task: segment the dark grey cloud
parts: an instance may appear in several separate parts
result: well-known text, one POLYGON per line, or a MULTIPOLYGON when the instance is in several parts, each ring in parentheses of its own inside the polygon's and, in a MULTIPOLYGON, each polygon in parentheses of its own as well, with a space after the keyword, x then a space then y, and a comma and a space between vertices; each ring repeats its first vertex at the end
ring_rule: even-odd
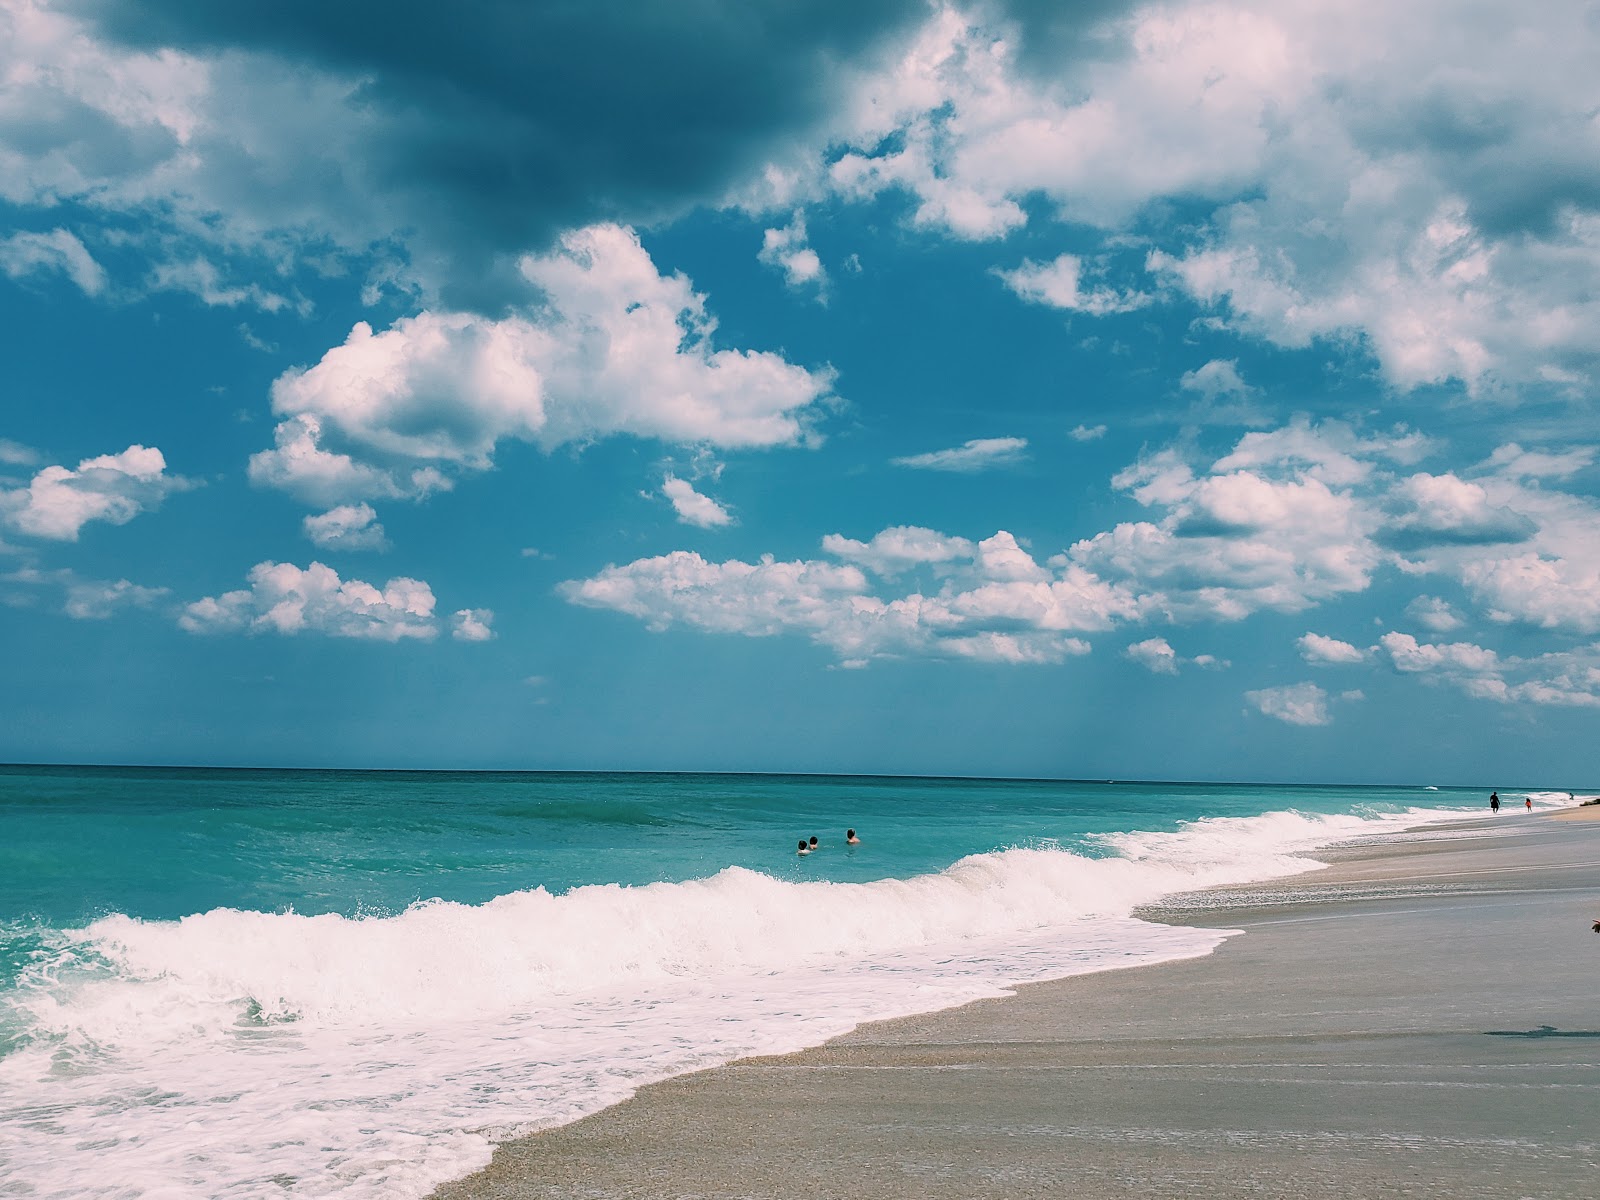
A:
MULTIPOLYGON (((275 60, 286 77, 304 71, 360 83, 331 127, 348 131, 320 141, 314 128, 296 130, 304 154, 298 164, 280 158, 260 173, 284 210, 369 198, 387 234, 408 247, 425 273, 461 290, 509 254, 543 247, 559 229, 603 219, 642 223, 663 219, 736 185, 784 140, 813 136, 838 100, 839 66, 862 63, 911 28, 929 9, 919 0, 689 0, 662 5, 605 0, 575 3, 276 0, 81 0, 77 10, 91 19, 101 36, 129 48, 275 60)), ((256 112, 254 120, 271 124, 272 112, 256 112)))

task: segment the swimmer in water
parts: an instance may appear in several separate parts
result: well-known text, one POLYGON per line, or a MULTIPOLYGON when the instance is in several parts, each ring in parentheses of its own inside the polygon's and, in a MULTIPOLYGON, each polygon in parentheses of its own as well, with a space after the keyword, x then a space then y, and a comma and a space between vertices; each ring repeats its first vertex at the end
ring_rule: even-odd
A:
POLYGON ((807 855, 812 851, 805 839, 799 839, 797 854, 801 856, 807 855))
POLYGON ((855 829, 847 829, 846 842, 849 845, 856 845, 860 844, 860 840, 856 834, 855 829))
POLYGON ((815 850, 819 848, 818 838, 816 836, 812 836, 809 840, 809 850, 815 850))

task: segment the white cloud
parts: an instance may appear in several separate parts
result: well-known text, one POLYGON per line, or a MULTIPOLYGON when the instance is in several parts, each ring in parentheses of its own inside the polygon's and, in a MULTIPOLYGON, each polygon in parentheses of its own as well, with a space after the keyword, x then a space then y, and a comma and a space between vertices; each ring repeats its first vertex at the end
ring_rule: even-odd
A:
POLYGON ((1185 372, 1180 379, 1180 386, 1185 390, 1196 392, 1204 399, 1214 401, 1220 398, 1251 395, 1254 390, 1245 382, 1237 367, 1237 360, 1210 360, 1199 368, 1185 372))
POLYGON ((731 448, 797 444, 809 437, 807 425, 833 384, 831 370, 807 371, 772 353, 713 348, 714 321, 684 275, 661 276, 632 230, 605 224, 570 233, 551 254, 524 258, 522 272, 546 299, 543 307, 495 320, 463 313, 422 312, 375 334, 364 322, 309 370, 288 372, 272 385, 278 445, 251 458, 251 478, 322 504, 376 497, 413 496, 438 487, 450 472, 487 470, 500 439, 526 440, 545 450, 617 434, 731 448))
POLYGON ((107 284, 106 274, 76 235, 64 229, 58 228, 47 233, 21 232, 0 240, 0 270, 14 280, 39 272, 58 272, 65 275, 87 295, 94 297, 105 291, 107 284))
POLYGON ((1023 461, 1028 443, 1025 438, 1004 437, 969 440, 959 447, 892 459, 893 464, 904 467, 966 473, 1011 466, 1023 461))
POLYGON ((1441 545, 1490 545, 1520 543, 1529 540, 1538 529, 1533 521, 1510 508, 1494 505, 1483 485, 1463 480, 1450 473, 1438 476, 1419 472, 1399 482, 1389 493, 1390 508, 1398 510, 1380 536, 1385 543, 1399 550, 1412 550, 1441 545))
POLYGON ((920 565, 944 565, 971 559, 978 553, 976 544, 965 538, 948 536, 930 529, 914 526, 897 526, 880 531, 867 543, 830 533, 822 541, 823 549, 830 554, 865 567, 881 576, 893 576, 920 565))
POLYGON ((166 464, 160 449, 134 444, 118 454, 83 459, 74 470, 57 464, 39 471, 26 487, 0 488, 0 520, 21 533, 54 540, 76 541, 83 526, 95 520, 120 525, 159 505, 168 493, 194 486, 191 481, 165 473, 166 464))
POLYGON ((1102 438, 1107 431, 1107 426, 1103 424, 1088 426, 1080 424, 1070 430, 1068 436, 1079 442, 1087 442, 1102 438))
POLYGON ((1188 423, 1258 427, 1271 424, 1272 420, 1260 399, 1258 390, 1247 383, 1238 370, 1237 360, 1214 359, 1193 370, 1187 371, 1180 377, 1180 388, 1196 396, 1183 418, 1188 423))
POLYGON ((309 515, 303 519, 303 528, 307 537, 320 548, 328 549, 384 551, 390 547, 383 526, 376 519, 376 512, 369 504, 361 503, 354 505, 341 505, 319 515, 309 515))
POLYGON ((248 306, 271 314, 293 307, 305 315, 310 313, 310 303, 303 300, 295 301, 279 293, 268 290, 253 282, 242 284, 225 282, 222 270, 206 258, 198 256, 182 260, 160 262, 151 269, 148 282, 152 290, 180 291, 195 296, 208 306, 229 308, 248 306))
POLYGON ((1314 683, 1305 682, 1296 684, 1245 692, 1246 699, 1262 714, 1289 724, 1304 726, 1324 726, 1330 724, 1332 719, 1328 709, 1328 694, 1314 683))
POLYGON ((134 584, 124 578, 114 581, 79 581, 68 584, 64 612, 73 619, 107 619, 120 609, 129 607, 148 608, 171 593, 166 587, 147 587, 134 584))
POLYGON ((1380 638, 1380 644, 1396 670, 1405 673, 1418 673, 1445 669, 1478 674, 1496 672, 1500 664, 1495 652, 1470 643, 1421 644, 1411 635, 1391 631, 1380 638))
POLYGON ((1592 446, 1574 446, 1558 452, 1525 450, 1515 442, 1499 446, 1486 462, 1485 467, 1507 478, 1566 479, 1589 467, 1595 459, 1596 448, 1592 446))
POLYGON ((1407 5, 1190 1, 1112 10, 1075 47, 1023 61, 1024 35, 988 10, 938 10, 897 64, 863 85, 825 160, 828 190, 845 199, 866 200, 892 190, 910 199, 910 223, 964 239, 996 239, 1028 223, 1033 212, 1104 231, 1110 245, 1129 232, 1153 246, 1145 265, 1158 284, 1214 309, 1223 323, 1289 348, 1324 339, 1372 352, 1389 384, 1402 389, 1452 380, 1487 395, 1502 381, 1573 385, 1594 375, 1600 300, 1590 285, 1600 264, 1600 226, 1586 165, 1600 150, 1600 85, 1592 68, 1600 33, 1577 0, 1529 8, 1477 8, 1468 16, 1442 0, 1407 5), (1451 29, 1449 53, 1441 57, 1440 28, 1451 29))
POLYGON ((1333 487, 1364 482, 1372 473, 1379 460, 1406 465, 1417 463, 1434 448, 1430 439, 1417 432, 1399 428, 1388 434, 1362 435, 1342 421, 1324 421, 1314 425, 1306 417, 1296 416, 1279 429, 1244 434, 1232 452, 1213 464, 1212 472, 1269 467, 1292 468, 1333 487))
POLYGON ((1366 662, 1369 656, 1368 652, 1346 642, 1314 633, 1308 632, 1297 640, 1296 644, 1304 661, 1313 665, 1352 665, 1366 662))
POLYGON ((15 466, 29 466, 35 464, 39 459, 39 453, 30 447, 6 438, 0 438, 0 464, 15 466))
POLYGON ((1432 633, 1447 633, 1462 627, 1465 623, 1449 604, 1440 598, 1421 594, 1409 603, 1406 610, 1407 614, 1432 633))
POLYGON ((884 531, 867 543, 832 535, 824 543, 829 552, 870 564, 882 576, 891 577, 920 564, 937 566, 944 582, 932 595, 916 590, 881 595, 856 564, 816 560, 713 563, 685 550, 607 568, 593 577, 564 583, 560 592, 572 603, 628 613, 658 630, 681 624, 706 631, 764 636, 793 631, 832 649, 843 663, 855 665, 875 657, 917 655, 1012 663, 1051 663, 1089 651, 1079 633, 1103 630, 1141 615, 1136 598, 1069 563, 1054 573, 1039 565, 1004 530, 976 545, 928 530, 903 528, 884 531))
POLYGON ((1592 550, 1585 560, 1546 557, 1533 552, 1502 558, 1487 558, 1469 563, 1462 569, 1462 578, 1480 601, 1487 605, 1489 618, 1502 622, 1520 622, 1546 629, 1593 633, 1600 630, 1600 554, 1592 550))
POLYGON ((1556 651, 1529 658, 1501 656, 1493 650, 1467 642, 1436 644, 1421 643, 1411 635, 1390 631, 1379 640, 1395 671, 1452 686, 1473 697, 1508 704, 1526 703, 1545 706, 1600 707, 1600 644, 1570 650, 1556 651))
POLYGON ((1176 675, 1178 671, 1179 659, 1170 644, 1164 638, 1151 638, 1128 645, 1125 651, 1125 656, 1154 673, 1176 675))
POLYGON ((249 587, 187 604, 178 623, 190 633, 246 632, 291 635, 307 632, 337 637, 397 642, 404 639, 432 639, 438 634, 434 595, 426 582, 404 577, 391 578, 381 589, 358 579, 342 581, 335 570, 315 561, 303 570, 291 564, 264 561, 249 572, 249 587))
POLYGON ((668 474, 663 483, 661 492, 671 503, 680 522, 702 528, 719 528, 731 524, 733 519, 730 513, 715 500, 698 492, 690 482, 668 474))
POLYGON ((796 211, 787 226, 765 229, 763 236, 763 245, 758 257, 760 262, 783 272, 786 285, 792 289, 815 287, 818 301, 826 300, 828 279, 818 254, 809 246, 803 211, 796 211))
POLYGON ((1572 634, 1600 633, 1600 541, 1593 532, 1600 527, 1600 507, 1593 498, 1564 492, 1535 480, 1528 482, 1508 475, 1480 475, 1471 485, 1482 490, 1482 499, 1469 492, 1468 516, 1476 520, 1505 522, 1505 533, 1520 538, 1515 546, 1487 540, 1497 531, 1492 523, 1481 543, 1466 536, 1455 542, 1441 540, 1412 554, 1405 564, 1408 570, 1441 574, 1458 580, 1491 620, 1572 634))
POLYGON ((1165 638, 1154 637, 1131 644, 1124 650, 1124 657, 1141 665, 1153 673, 1177 675, 1181 666, 1191 665, 1207 670, 1221 670, 1231 666, 1230 662, 1210 654, 1201 654, 1188 658, 1178 655, 1165 638))
POLYGON ((1045 264, 1026 259, 1021 266, 1011 271, 997 269, 995 273, 1011 291, 1024 300, 1056 308, 1098 316, 1129 312, 1149 304, 1151 296, 1101 287, 1083 288, 1083 261, 1074 255, 1064 254, 1045 264))
POLYGON ((461 609, 450 616, 451 636, 457 640, 472 642, 492 640, 495 636, 492 628, 493 614, 492 609, 461 609))
MULTIPOLYGON (((19 585, 25 588, 60 588, 63 598, 63 613, 76 620, 104 620, 125 608, 150 608, 170 593, 168 588, 137 585, 126 579, 112 581, 83 578, 71 569, 41 570, 30 565, 0 574, 0 584, 19 585)), ((16 602, 14 593, 4 598, 7 603, 16 602)))

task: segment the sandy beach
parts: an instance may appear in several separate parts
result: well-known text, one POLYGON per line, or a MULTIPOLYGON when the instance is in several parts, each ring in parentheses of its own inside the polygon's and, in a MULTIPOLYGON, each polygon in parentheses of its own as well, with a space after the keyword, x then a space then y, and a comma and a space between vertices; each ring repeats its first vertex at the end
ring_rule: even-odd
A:
POLYGON ((1324 853, 1328 869, 1245 889, 1175 898, 1151 918, 1242 931, 1209 957, 1030 985, 1013 996, 872 1026, 797 1055, 747 1060, 662 1083, 585 1120, 502 1145, 487 1170, 439 1190, 438 1200, 514 1197, 1182 1197, 1186 1196, 1588 1198, 1600 1193, 1600 946, 1600 806, 1551 815, 1506 811, 1494 818, 1324 853))

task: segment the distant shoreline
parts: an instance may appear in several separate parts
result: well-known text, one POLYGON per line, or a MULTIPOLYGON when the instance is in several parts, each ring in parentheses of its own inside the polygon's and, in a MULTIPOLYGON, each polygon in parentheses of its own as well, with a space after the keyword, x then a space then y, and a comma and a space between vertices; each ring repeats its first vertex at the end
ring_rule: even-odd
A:
POLYGON ((54 763, 0 762, 0 772, 45 771, 105 771, 223 773, 270 773, 324 775, 462 776, 481 775, 518 776, 610 776, 652 778, 716 777, 721 778, 916 781, 963 783, 1068 784, 1076 786, 1226 788, 1232 787, 1309 789, 1326 788, 1389 790, 1487 791, 1494 789, 1516 793, 1564 792, 1571 795, 1596 789, 1563 785, 1488 783, 1442 783, 1436 784, 1321 781, 1239 780, 1201 780, 1035 776, 898 774, 891 772, 863 772, 570 768, 310 766, 227 764, 114 763, 54 763))

